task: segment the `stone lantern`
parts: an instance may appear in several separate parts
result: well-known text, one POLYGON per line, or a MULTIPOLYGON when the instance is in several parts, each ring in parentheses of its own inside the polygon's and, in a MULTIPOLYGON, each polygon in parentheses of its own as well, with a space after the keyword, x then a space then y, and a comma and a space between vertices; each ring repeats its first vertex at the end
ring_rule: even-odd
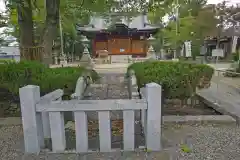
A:
POLYGON ((59 49, 58 48, 60 45, 61 44, 56 41, 53 41, 53 49, 52 47, 53 54, 54 64, 57 65, 59 64, 59 55, 60 57, 59 53, 59 49))
POLYGON ((88 43, 90 42, 88 38, 86 36, 82 36, 82 39, 81 40, 84 46, 84 48, 88 49, 88 43))
POLYGON ((93 63, 92 59, 90 55, 90 53, 88 49, 88 45, 89 41, 85 35, 84 37, 83 35, 82 40, 84 46, 84 50, 82 56, 80 60, 80 66, 87 67, 85 68, 92 69, 93 67, 93 63))
POLYGON ((54 48, 53 47, 53 52, 54 64, 57 65, 58 65, 58 50, 54 48))
POLYGON ((156 53, 152 45, 154 43, 155 39, 151 34, 150 36, 147 40, 149 44, 149 47, 147 53, 147 58, 158 59, 156 57, 156 53))

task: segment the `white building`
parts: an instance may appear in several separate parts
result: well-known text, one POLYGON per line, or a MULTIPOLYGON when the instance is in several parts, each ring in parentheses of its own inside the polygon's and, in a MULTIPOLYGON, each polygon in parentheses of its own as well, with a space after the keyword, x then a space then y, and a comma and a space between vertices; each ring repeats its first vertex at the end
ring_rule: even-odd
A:
POLYGON ((5 60, 11 59, 16 61, 20 61, 20 52, 19 47, 15 46, 7 46, 5 47, 0 47, 0 59, 5 59, 3 60, 7 59, 5 60))

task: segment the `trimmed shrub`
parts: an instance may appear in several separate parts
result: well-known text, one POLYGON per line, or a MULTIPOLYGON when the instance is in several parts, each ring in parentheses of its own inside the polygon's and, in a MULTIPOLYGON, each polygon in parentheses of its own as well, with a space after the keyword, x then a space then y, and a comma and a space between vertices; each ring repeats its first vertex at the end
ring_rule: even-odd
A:
MULTIPOLYGON (((77 80, 83 73, 88 73, 92 80, 94 81, 98 79, 98 75, 95 71, 91 71, 86 69, 82 67, 76 67, 54 68, 49 68, 42 64, 38 62, 30 61, 12 62, 7 61, 0 65, 0 98, 1 96, 0 102, 12 104, 12 103, 17 104, 19 103, 19 97, 18 93, 20 88, 26 85, 36 85, 40 86, 41 95, 43 95, 59 88, 64 90, 65 97, 68 97, 74 92, 77 80)), ((8 110, 13 108, 11 106, 8 110)))
POLYGON ((18 94, 18 92, 19 88, 29 84, 35 85, 39 85, 41 90, 44 94, 52 91, 59 88, 70 88, 71 90, 75 89, 75 85, 77 80, 84 72, 88 72, 94 82, 98 77, 97 73, 95 71, 91 71, 81 67, 75 67, 53 68, 49 68, 42 64, 38 62, 30 61, 22 61, 18 63, 14 62, 4 62, 6 63, 0 65, 0 88, 4 88, 10 91, 11 93, 18 94))
POLYGON ((232 59, 235 63, 236 62, 239 60, 239 53, 235 52, 237 53, 234 53, 230 54, 232 55, 232 59))
POLYGON ((162 85, 164 97, 170 99, 174 98, 185 99, 191 97, 195 92, 197 87, 200 88, 205 88, 210 86, 210 81, 213 75, 214 69, 207 65, 199 64, 193 64, 181 62, 165 61, 156 61, 152 62, 145 62, 135 63, 129 66, 128 71, 132 68, 135 72, 139 88, 144 86, 148 83, 154 82, 162 85))

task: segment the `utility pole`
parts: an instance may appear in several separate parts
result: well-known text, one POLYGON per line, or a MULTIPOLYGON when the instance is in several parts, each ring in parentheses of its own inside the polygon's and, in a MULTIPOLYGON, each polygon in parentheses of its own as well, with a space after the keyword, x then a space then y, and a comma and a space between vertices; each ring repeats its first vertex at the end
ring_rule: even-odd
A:
POLYGON ((177 47, 178 49, 177 45, 177 41, 179 29, 178 26, 179 28, 179 0, 176 0, 176 9, 175 14, 176 18, 175 16, 176 20, 176 37, 175 44, 174 59, 178 58, 177 57, 177 47))
POLYGON ((61 16, 59 12, 59 25, 60 35, 61 49, 61 56, 64 56, 63 41, 63 36, 62 29, 61 16))
MULTIPOLYGON (((240 27, 240 21, 236 21, 234 18, 235 16, 239 16, 240 14, 240 12, 238 12, 234 14, 229 18, 235 23, 234 26, 234 34, 237 26, 238 27, 240 27)), ((239 49, 235 51, 238 53, 238 57, 239 57, 238 61, 239 69, 240 67, 240 50, 239 49)), ((233 37, 233 42, 234 40, 235 35, 233 37)), ((239 29, 237 27, 238 30, 239 33, 239 29)), ((238 36, 237 40, 239 38, 238 36)))

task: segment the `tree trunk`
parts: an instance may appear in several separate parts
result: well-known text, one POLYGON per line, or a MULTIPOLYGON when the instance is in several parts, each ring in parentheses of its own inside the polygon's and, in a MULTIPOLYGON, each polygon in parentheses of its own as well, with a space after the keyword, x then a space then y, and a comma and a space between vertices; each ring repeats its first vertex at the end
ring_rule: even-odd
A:
POLYGON ((29 53, 28 48, 32 48, 34 45, 34 33, 33 28, 32 11, 31 0, 25 0, 24 3, 18 4, 17 8, 18 18, 19 29, 20 37, 20 52, 21 60, 23 59, 28 60, 32 60, 33 58, 31 51, 29 53))
POLYGON ((52 58, 52 52, 53 42, 55 39, 57 35, 59 20, 59 10, 60 0, 46 0, 46 12, 45 27, 43 33, 42 42, 44 49, 43 62, 47 65, 53 64, 52 63, 53 59, 52 58))

